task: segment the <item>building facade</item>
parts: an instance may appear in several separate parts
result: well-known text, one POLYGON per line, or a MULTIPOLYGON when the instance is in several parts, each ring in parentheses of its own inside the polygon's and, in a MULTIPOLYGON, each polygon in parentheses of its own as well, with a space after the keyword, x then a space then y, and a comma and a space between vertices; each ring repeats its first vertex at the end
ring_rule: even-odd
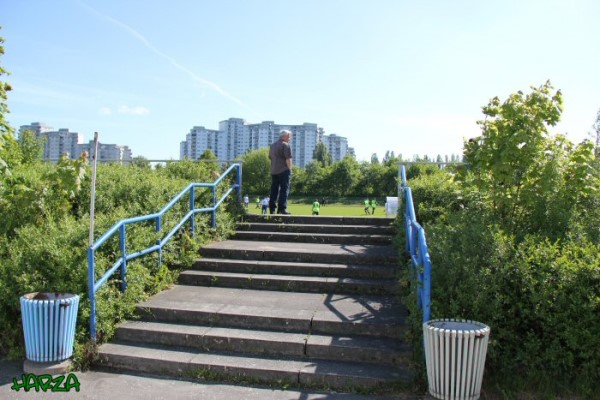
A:
MULTIPOLYGON (((93 140, 88 143, 83 143, 83 135, 79 133, 70 131, 66 128, 62 128, 57 131, 43 123, 38 122, 34 122, 29 125, 24 125, 19 128, 19 135, 28 130, 34 132, 37 139, 42 140, 44 144, 43 160, 56 163, 65 153, 71 159, 75 159, 79 157, 83 151, 87 151, 91 156, 93 147, 93 140)), ((104 144, 98 143, 98 156, 97 160, 102 162, 128 162, 132 160, 132 153, 128 146, 112 144, 104 144)))
POLYGON ((293 161, 296 166, 304 167, 313 161, 313 155, 314 149, 319 142, 323 141, 331 154, 334 162, 342 159, 348 154, 348 144, 346 138, 336 135, 325 135, 323 129, 318 127, 316 123, 306 123, 299 125, 276 124, 272 121, 265 121, 255 124, 246 124, 244 120, 239 118, 230 118, 219 123, 219 130, 210 130, 203 127, 194 127, 186 136, 186 140, 180 144, 180 158, 198 159, 203 152, 208 149, 212 150, 219 160, 233 160, 249 151, 267 147, 277 139, 281 130, 286 129, 292 132, 291 142, 293 161))

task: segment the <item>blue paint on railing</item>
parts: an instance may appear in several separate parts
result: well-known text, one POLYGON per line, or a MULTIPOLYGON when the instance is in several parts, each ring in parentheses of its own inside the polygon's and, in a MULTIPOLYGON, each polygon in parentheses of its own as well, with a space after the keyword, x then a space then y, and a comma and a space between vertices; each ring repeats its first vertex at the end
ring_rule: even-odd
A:
POLYGON ((423 322, 430 321, 431 311, 431 261, 428 251, 424 228, 417 222, 416 218, 411 190, 406 181, 406 173, 405 166, 401 166, 401 190, 404 196, 405 204, 406 250, 410 255, 413 278, 417 285, 417 303, 423 314, 423 322))
POLYGON ((191 231, 195 233, 194 216, 199 213, 211 212, 211 227, 216 227, 216 210, 225 199, 235 190, 237 194, 237 201, 241 202, 242 167, 240 163, 234 163, 216 180, 212 183, 191 183, 177 195, 161 210, 157 213, 121 220, 114 225, 96 241, 93 245, 88 248, 88 294, 90 301, 90 335, 92 340, 96 341, 96 293, 109 278, 118 270, 120 271, 121 291, 125 291, 127 287, 127 261, 154 252, 159 252, 159 266, 162 261, 162 249, 186 222, 190 221, 191 231), (126 247, 126 226, 154 219, 157 233, 162 231, 163 215, 182 199, 189 192, 189 204, 190 210, 174 228, 152 246, 137 252, 128 254, 126 247), (121 255, 117 261, 96 282, 95 273, 95 252, 109 239, 118 232, 119 234, 119 244, 121 255), (195 209, 195 188, 210 188, 212 192, 212 207, 195 209), (221 197, 217 202, 216 189, 223 179, 227 176, 235 170, 237 174, 236 181, 221 197))

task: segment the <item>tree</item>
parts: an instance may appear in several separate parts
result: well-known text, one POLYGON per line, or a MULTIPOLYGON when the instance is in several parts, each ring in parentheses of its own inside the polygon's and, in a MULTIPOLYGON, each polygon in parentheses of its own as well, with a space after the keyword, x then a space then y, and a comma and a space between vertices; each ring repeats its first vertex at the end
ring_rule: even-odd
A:
POLYGON ((482 198, 490 207, 493 215, 500 224, 512 233, 521 237, 528 233, 541 232, 556 239, 567 231, 571 214, 579 208, 586 208, 598 185, 594 177, 594 156, 592 143, 587 141, 575 146, 562 135, 549 136, 549 128, 559 123, 562 110, 562 96, 560 90, 554 91, 549 81, 539 87, 531 87, 531 92, 526 94, 521 91, 511 95, 502 104, 496 96, 482 109, 486 118, 478 123, 483 131, 481 136, 464 143, 464 155, 472 173, 464 175, 474 184, 482 198))
POLYGON ((217 161, 217 157, 216 156, 211 149, 207 149, 200 155, 199 159, 201 160, 210 161, 217 161))
MULTIPOLYGON (((9 112, 7 104, 7 93, 12 89, 9 83, 0 81, 0 137, 6 133, 13 134, 13 129, 8 123, 5 117, 9 112)), ((4 49, 3 45, 4 41, 3 37, 0 37, 0 56, 4 55, 4 49)), ((4 75, 8 75, 8 73, 0 64, 0 76, 4 75)))
POLYGON ((327 148, 323 142, 319 142, 315 147, 313 151, 313 159, 317 161, 322 165, 320 166, 326 167, 332 164, 332 157, 330 153, 328 152, 327 148))
POLYGON ((356 185, 359 181, 360 175, 359 163, 353 158, 347 155, 343 160, 332 165, 330 173, 326 180, 328 192, 333 194, 335 196, 345 196, 353 193, 356 185))
POLYGON ((22 163, 27 164, 42 160, 43 156, 44 146, 44 139, 38 139, 33 131, 29 130, 25 130, 19 134, 19 141, 21 152, 22 159, 22 163))
POLYGON ((593 139, 594 137, 595 149, 595 155, 597 158, 600 157, 600 108, 597 113, 596 120, 594 124, 593 125, 594 132, 592 134, 593 139))
MULTIPOLYGON (((13 130, 4 116, 9 113, 7 102, 7 93, 12 89, 9 83, 0 81, 0 178, 5 175, 10 175, 10 172, 6 163, 1 154, 7 140, 15 139, 14 138, 13 130)), ((0 36, 0 56, 4 54, 4 46, 3 48, 4 39, 0 36)), ((0 64, 0 76, 9 74, 0 64)))
POLYGON ((243 155, 242 174, 242 178, 243 190, 245 194, 249 194, 262 196, 267 195, 270 191, 271 180, 270 179, 270 161, 268 156, 270 148, 266 147, 261 149, 251 151, 243 155))
POLYGON ((377 154, 375 153, 373 153, 371 157, 371 164, 379 164, 379 160, 377 154))

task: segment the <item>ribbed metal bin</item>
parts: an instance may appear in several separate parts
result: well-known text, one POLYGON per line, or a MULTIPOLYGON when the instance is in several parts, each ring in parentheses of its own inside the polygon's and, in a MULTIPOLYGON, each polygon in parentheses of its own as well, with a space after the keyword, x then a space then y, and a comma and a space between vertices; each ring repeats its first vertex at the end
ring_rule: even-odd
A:
POLYGON ((429 321, 423 324, 423 328, 429 392, 435 398, 447 400, 474 400, 479 399, 480 395, 490 330, 487 325, 478 322, 467 320, 439 319, 429 321))
POLYGON ((37 292, 26 294, 20 298, 21 309, 27 359, 36 362, 52 362, 65 360, 72 356, 79 299, 78 295, 67 293, 56 293, 37 292))

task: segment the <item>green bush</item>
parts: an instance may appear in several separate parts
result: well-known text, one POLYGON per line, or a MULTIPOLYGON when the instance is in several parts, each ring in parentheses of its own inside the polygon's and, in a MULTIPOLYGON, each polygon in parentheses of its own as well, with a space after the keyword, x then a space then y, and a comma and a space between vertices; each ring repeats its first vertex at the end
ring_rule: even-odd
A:
POLYGON ((432 282, 432 318, 462 318, 478 320, 492 327, 491 340, 488 351, 487 368, 493 375, 511 378, 520 377, 531 386, 538 382, 540 390, 550 382, 561 384, 575 383, 582 390, 592 389, 589 385, 600 380, 600 339, 596 333, 600 328, 600 297, 600 246, 589 242, 552 242, 544 238, 529 236, 519 243, 504 234, 497 228, 471 216, 460 221, 454 220, 450 227, 434 226, 427 233, 433 267, 432 282))
MULTIPOLYGON (((87 294, 87 256, 91 181, 88 167, 80 163, 85 160, 73 160, 58 165, 42 164, 14 165, 11 175, 0 188, 0 220, 4 221, 0 244, 0 352, 17 358, 24 354, 18 297, 26 293, 41 291, 58 291, 79 294, 81 298, 77 328, 76 361, 79 366, 85 366, 94 351, 89 345, 89 300, 87 294)), ((136 303, 174 283, 180 266, 189 265, 193 260, 201 243, 225 237, 233 230, 237 201, 230 201, 223 204, 217 213, 217 229, 211 227, 209 214, 201 214, 195 217, 197 235, 192 238, 188 225, 183 227, 163 249, 163 264, 159 266, 157 253, 153 253, 128 262, 127 291, 121 294, 119 274, 114 274, 97 293, 97 329, 100 342, 111 337, 118 322, 132 316, 136 303)), ((133 166, 99 165, 97 178, 94 239, 97 239, 119 220, 158 212, 191 182, 214 181, 214 164, 187 162, 155 170, 133 166)), ((157 233, 155 221, 128 225, 126 240, 128 252, 132 253, 151 246, 173 228, 189 210, 189 196, 183 196, 163 218, 161 234, 157 233)), ((95 254, 97 280, 119 259, 119 235, 115 234, 95 254)), ((213 203, 210 189, 197 188, 195 208, 203 208, 213 203)), ((226 189, 222 187, 218 191, 218 197, 226 189)))

